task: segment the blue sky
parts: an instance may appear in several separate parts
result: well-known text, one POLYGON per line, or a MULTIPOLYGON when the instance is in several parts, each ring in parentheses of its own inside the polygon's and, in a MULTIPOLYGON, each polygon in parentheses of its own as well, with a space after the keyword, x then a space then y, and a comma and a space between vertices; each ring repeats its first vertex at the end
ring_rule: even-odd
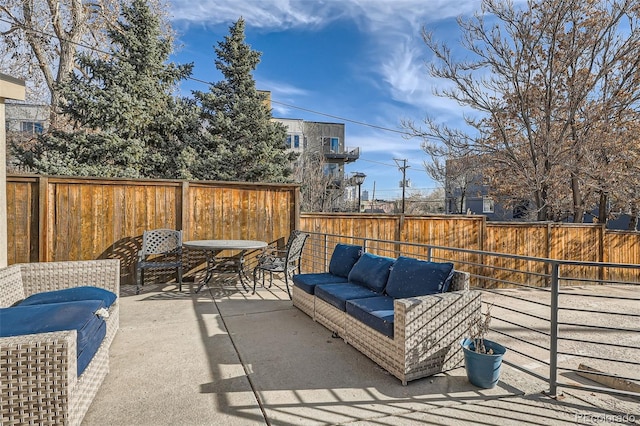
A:
MULTIPOLYGON (((469 15, 479 10, 481 0, 198 0, 169 0, 171 18, 179 49, 172 59, 179 63, 194 62, 194 78, 207 81, 219 81, 222 77, 216 69, 214 47, 228 32, 229 26, 242 15, 246 23, 246 41, 255 50, 262 52, 261 62, 254 74, 258 89, 272 91, 274 117, 345 123, 345 144, 349 147, 361 147, 360 159, 346 167, 347 173, 356 171, 365 173, 367 177, 361 189, 372 196, 375 181, 375 198, 390 199, 400 197, 399 181, 403 178, 393 159, 408 159, 407 177, 413 183, 408 193, 430 191, 439 186, 425 174, 423 163, 429 159, 421 149, 419 139, 406 139, 399 133, 356 124, 346 120, 362 122, 375 126, 401 131, 401 120, 410 119, 420 123, 426 115, 453 126, 462 120, 462 109, 453 101, 433 96, 433 87, 444 82, 431 79, 424 63, 431 59, 421 36, 422 27, 434 32, 437 38, 452 45, 457 44, 459 35, 455 18, 460 15, 469 15), (333 117, 312 113, 304 110, 316 111, 333 117)), ((182 84, 181 89, 184 94, 190 94, 191 90, 209 90, 205 84, 189 81, 182 84)))

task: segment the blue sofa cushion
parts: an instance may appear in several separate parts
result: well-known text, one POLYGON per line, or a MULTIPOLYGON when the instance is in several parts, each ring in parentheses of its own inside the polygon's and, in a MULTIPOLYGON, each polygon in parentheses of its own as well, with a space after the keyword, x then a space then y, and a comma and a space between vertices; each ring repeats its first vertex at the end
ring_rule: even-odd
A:
POLYGON ((443 263, 431 262, 400 256, 395 262, 389 275, 387 285, 385 290, 386 294, 394 298, 405 298, 439 293, 446 291, 453 275, 453 263, 443 263))
POLYGON ((342 283, 346 283, 348 282, 347 278, 337 276, 327 272, 322 273, 310 273, 293 275, 293 282, 296 287, 298 287, 307 293, 313 295, 314 293, 315 286, 321 284, 342 283))
POLYGON ((89 364, 98 350, 106 335, 107 326, 105 320, 100 320, 98 329, 94 332, 87 334, 82 348, 78 349, 77 358, 77 374, 79 377, 89 364))
POLYGON ((379 296, 370 298, 349 300, 346 304, 346 313, 363 323, 385 335, 391 338, 394 338, 394 298, 387 296, 379 296))
POLYGON ((316 286, 314 296, 330 304, 343 311, 346 311, 346 301, 352 299, 358 299, 379 296, 380 294, 358 284, 346 283, 342 284, 325 284, 316 286))
POLYGON ((71 288, 33 294, 16 305, 18 306, 37 305, 44 304, 66 302, 88 300, 102 300, 107 309, 113 304, 117 297, 115 293, 101 288, 90 286, 83 286, 79 287, 71 288))
POLYGON ((352 268, 361 256, 363 250, 361 246, 344 244, 337 244, 334 249, 329 266, 329 272, 334 275, 345 278, 347 278, 352 268))
POLYGON ((394 263, 394 259, 375 255, 368 253, 364 253, 353 267, 348 277, 350 283, 352 283, 364 286, 376 292, 381 293, 385 288, 391 267, 394 263))
POLYGON ((69 330, 77 330, 77 374, 80 376, 95 354, 106 334, 106 325, 104 320, 94 313, 105 305, 101 300, 80 301, 37 305, 17 306, 6 308, 0 308, 0 337, 6 337, 69 330))

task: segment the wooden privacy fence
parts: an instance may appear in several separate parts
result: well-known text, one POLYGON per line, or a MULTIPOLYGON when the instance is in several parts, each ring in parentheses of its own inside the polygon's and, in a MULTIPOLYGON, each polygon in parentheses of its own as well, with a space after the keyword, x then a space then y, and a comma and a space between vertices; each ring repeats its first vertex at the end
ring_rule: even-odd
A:
MULTIPOLYGON (((490 222, 483 216, 442 215, 438 216, 364 215, 358 214, 317 213, 301 215, 300 227, 304 230, 323 233, 437 246, 451 247, 485 252, 500 253, 547 259, 626 264, 640 264, 640 234, 636 232, 610 231, 602 224, 538 223, 490 222)), ((465 265, 464 269, 480 277, 492 276, 492 286, 501 281, 541 286, 548 286, 549 263, 533 260, 517 259, 481 254, 434 249, 431 254, 434 259, 447 259, 465 265)), ((575 265, 564 265, 562 272, 564 276, 573 278, 572 284, 576 284, 576 280, 588 284, 605 281, 640 282, 640 275, 637 268, 632 269, 575 265)), ((389 256, 394 250, 386 244, 373 241, 369 247, 370 251, 389 256)), ((405 245, 401 248, 404 255, 426 255, 424 247, 413 247, 405 245)))
POLYGON ((183 230, 185 240, 206 239, 256 239, 270 242, 287 238, 291 230, 298 227, 299 195, 298 185, 260 184, 171 180, 137 180, 7 175, 8 263, 116 258, 121 259, 123 283, 134 283, 135 257, 140 246, 142 232, 149 229, 166 228, 183 230))
MULTIPOLYGON (((270 242, 286 240, 291 230, 298 229, 328 234, 344 235, 347 243, 353 237, 421 244, 553 259, 631 264, 640 264, 640 233, 608 230, 601 224, 531 223, 489 222, 482 216, 443 215, 439 216, 417 216, 335 213, 299 213, 299 189, 297 185, 169 180, 143 180, 55 177, 28 175, 7 175, 8 263, 113 258, 121 259, 123 283, 133 283, 135 258, 143 230, 158 228, 183 229, 185 240, 204 239, 257 239, 270 242)), ((537 281, 528 284, 547 285, 548 263, 504 258, 483 254, 433 249, 432 257, 461 262, 480 276, 485 276, 488 267, 496 279, 514 280, 514 271, 526 271, 530 281, 532 274, 541 274, 537 281)), ((610 280, 636 282, 640 280, 636 269, 571 266, 570 275, 591 282, 610 280)), ((388 255, 398 249, 389 243, 373 242, 369 249, 388 255)), ((404 245, 404 254, 409 255, 424 248, 404 245)))

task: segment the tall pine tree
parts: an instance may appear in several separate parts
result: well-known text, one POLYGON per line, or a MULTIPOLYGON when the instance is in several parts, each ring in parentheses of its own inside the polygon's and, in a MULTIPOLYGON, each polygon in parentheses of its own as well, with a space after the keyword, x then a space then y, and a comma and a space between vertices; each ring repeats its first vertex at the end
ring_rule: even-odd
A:
POLYGON ((210 86, 209 92, 195 92, 194 96, 201 105, 203 119, 206 124, 206 139, 198 151, 199 161, 194 173, 198 178, 217 180, 259 182, 285 182, 291 173, 291 164, 296 155, 286 151, 285 143, 286 131, 282 124, 271 121, 271 112, 266 102, 266 95, 257 90, 252 74, 260 61, 261 52, 253 51, 245 41, 245 21, 241 18, 230 27, 230 33, 215 49, 217 57, 216 66, 226 79, 210 86))
POLYGON ((162 34, 159 18, 149 8, 145 0, 134 0, 128 8, 123 6, 121 18, 116 27, 107 32, 112 46, 110 54, 99 60, 87 54, 78 54, 77 59, 81 73, 72 73, 61 87, 65 101, 61 108, 74 124, 75 130, 68 132, 57 131, 44 136, 31 151, 18 153, 18 157, 38 172, 47 174, 116 177, 131 177, 174 178, 189 177, 189 159, 195 156, 187 146, 201 132, 195 103, 172 97, 177 82, 191 75, 192 65, 177 65, 167 62, 172 49, 172 39, 162 34))

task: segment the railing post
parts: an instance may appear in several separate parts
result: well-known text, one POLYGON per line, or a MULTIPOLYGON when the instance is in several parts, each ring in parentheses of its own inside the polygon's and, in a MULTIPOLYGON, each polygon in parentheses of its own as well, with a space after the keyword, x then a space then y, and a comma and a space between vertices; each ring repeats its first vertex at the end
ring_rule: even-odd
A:
POLYGON ((329 265, 328 262, 328 255, 327 257, 328 249, 328 236, 325 232, 324 237, 323 257, 324 266, 325 270, 328 270, 329 265))
POLYGON ((427 261, 431 261, 432 257, 432 248, 433 247, 429 246, 427 248, 427 261))
POLYGON ((549 394, 551 397, 555 397, 557 392, 557 371, 558 349, 558 335, 559 331, 558 322, 559 290, 559 262, 552 262, 551 286, 550 321, 550 360, 549 383, 550 387, 549 394))

